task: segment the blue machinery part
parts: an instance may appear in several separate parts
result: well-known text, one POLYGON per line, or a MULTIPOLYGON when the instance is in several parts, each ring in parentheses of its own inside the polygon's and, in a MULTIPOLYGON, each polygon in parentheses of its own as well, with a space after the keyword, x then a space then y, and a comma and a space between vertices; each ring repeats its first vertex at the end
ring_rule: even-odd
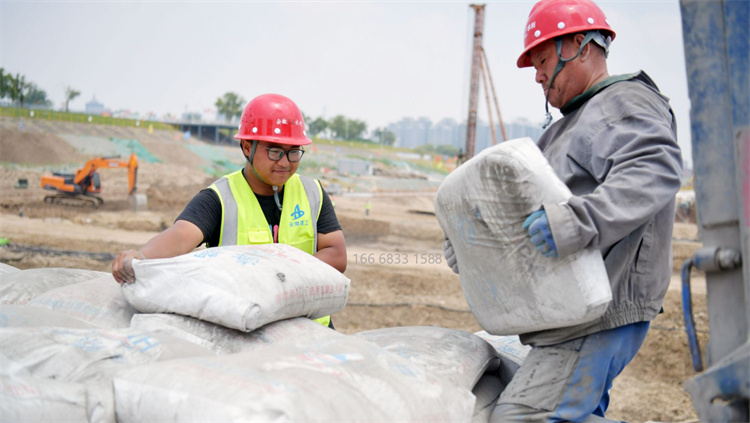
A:
POLYGON ((702 422, 750 421, 750 265, 750 191, 750 46, 750 0, 680 0, 686 66, 691 104, 691 128, 697 213, 702 242, 707 248, 699 250, 683 267, 683 308, 694 368, 703 372, 683 384, 702 422), (706 271, 706 285, 710 339, 705 349, 705 363, 701 356, 692 315, 690 292, 690 272, 693 267, 706 271))
POLYGON ((690 351, 693 363, 693 367, 696 372, 703 372, 703 367, 701 353, 694 322, 692 307, 692 298, 690 282, 690 274, 693 267, 693 259, 691 258, 685 261, 682 267, 682 297, 683 313, 690 351))
POLYGON ((694 322, 692 308, 692 299, 690 281, 690 275, 693 267, 704 272, 715 272, 736 269, 742 265, 741 253, 737 250, 708 247, 699 249, 694 255, 694 257, 685 261, 682 267, 682 293, 683 313, 688 340, 693 363, 693 367, 696 372, 703 372, 703 367, 701 352, 694 322))

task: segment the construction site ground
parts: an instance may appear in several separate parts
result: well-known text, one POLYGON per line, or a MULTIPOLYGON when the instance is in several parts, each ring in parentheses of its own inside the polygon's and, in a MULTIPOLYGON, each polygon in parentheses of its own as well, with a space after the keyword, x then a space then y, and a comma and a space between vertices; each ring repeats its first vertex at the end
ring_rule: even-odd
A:
MULTIPOLYGON (((238 147, 219 146, 193 139, 184 139, 179 132, 88 125, 67 123, 25 122, 21 131, 18 122, 4 119, 0 121, 0 236, 9 242, 0 249, 0 262, 19 268, 58 267, 110 271, 111 257, 124 249, 137 248, 170 225, 193 195, 216 179, 199 148, 216 148, 236 169, 244 163, 238 147), (42 173, 64 169, 73 170, 90 158, 94 151, 83 152, 72 136, 95 145, 111 138, 136 140, 159 160, 140 163, 137 191, 147 196, 147 210, 134 211, 126 190, 126 172, 118 169, 101 171, 104 205, 97 209, 47 205, 42 199, 50 193, 38 186, 42 173), (19 180, 28 180, 28 188, 20 188, 19 180)), ((335 209, 347 240, 348 267, 345 274, 352 280, 348 308, 332 317, 338 331, 348 334, 382 327, 431 325, 477 332, 481 329, 466 305, 459 279, 444 263, 441 246, 443 234, 433 213, 434 183, 423 179, 407 185, 418 191, 366 191, 384 185, 378 178, 397 180, 414 176, 399 175, 399 169, 381 169, 380 176, 344 177, 323 166, 310 171, 325 182, 341 183, 348 192, 334 197, 335 209), (367 217, 364 209, 369 200, 372 207, 367 217)), ((640 352, 614 384, 607 418, 639 422, 675 422, 698 421, 689 397, 680 384, 694 376, 682 315, 679 266, 700 244, 695 224, 676 222, 673 246, 675 271, 664 304, 664 313, 657 317, 640 352)), ((693 306, 700 343, 705 348, 708 328, 704 276, 697 272, 693 274, 693 306)), ((358 151, 356 144, 344 149, 321 144, 306 158, 329 164, 337 157, 368 157, 372 151, 358 151)))

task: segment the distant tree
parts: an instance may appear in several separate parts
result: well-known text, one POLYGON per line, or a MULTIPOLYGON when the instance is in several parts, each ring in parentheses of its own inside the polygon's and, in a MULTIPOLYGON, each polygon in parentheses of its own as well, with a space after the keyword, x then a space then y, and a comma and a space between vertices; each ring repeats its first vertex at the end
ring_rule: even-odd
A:
POLYGON ((9 98, 12 102, 17 104, 22 107, 26 104, 49 107, 52 103, 47 97, 46 92, 31 82, 26 83, 25 76, 18 74, 14 75, 6 72, 4 68, 0 68, 0 98, 9 98))
POLYGON ((65 104, 64 108, 65 112, 69 112, 69 102, 73 100, 80 95, 80 91, 77 90, 72 88, 73 87, 67 86, 65 92, 65 104))
POLYGON ((6 73, 4 68, 0 67, 0 99, 5 98, 10 92, 11 83, 12 79, 12 75, 6 73))
POLYGON ((21 75, 17 73, 15 77, 12 82, 11 97, 12 100, 18 103, 20 107, 24 107, 25 94, 25 90, 27 86, 25 80, 25 76, 21 75))
POLYGON ((315 137, 319 134, 324 131, 328 128, 328 122, 321 117, 318 117, 313 121, 309 123, 308 127, 308 131, 311 135, 311 136, 315 137))
POLYGON ((348 119, 342 115, 337 115, 328 122, 328 128, 332 131, 334 138, 344 140, 362 139, 363 134, 366 132, 367 128, 366 122, 354 119, 348 119))
POLYGON ((366 122, 354 119, 347 120, 347 132, 348 136, 347 139, 362 139, 363 135, 367 130, 367 126, 366 122))
POLYGON ((431 154, 435 152, 436 148, 432 144, 426 143, 428 144, 424 144, 417 146, 414 150, 414 151, 420 154, 431 154))
POLYGON ((223 97, 217 99, 215 103, 218 112, 224 116, 227 122, 229 122, 235 117, 241 117, 245 102, 244 98, 233 92, 226 92, 223 97))
POLYGON ((396 137, 395 133, 387 129, 381 128, 376 128, 373 132, 374 140, 382 145, 392 146, 396 142, 396 137))
POLYGON ((458 155, 460 151, 460 148, 452 145, 444 144, 436 147, 436 152, 440 154, 445 156, 454 157, 458 155))
POLYGON ((328 123, 328 127, 331 131, 334 138, 339 139, 346 139, 348 135, 347 132, 347 119, 342 115, 337 115, 331 119, 328 123))
POLYGON ((28 83, 26 89, 25 100, 27 104, 37 106, 49 107, 53 104, 47 97, 46 91, 39 88, 33 83, 28 83))

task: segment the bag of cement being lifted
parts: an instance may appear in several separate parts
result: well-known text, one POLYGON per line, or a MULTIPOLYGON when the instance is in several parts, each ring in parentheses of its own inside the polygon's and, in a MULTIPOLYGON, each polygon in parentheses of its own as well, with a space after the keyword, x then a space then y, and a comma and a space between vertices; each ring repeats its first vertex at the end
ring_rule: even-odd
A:
POLYGON ((131 328, 136 328, 151 331, 158 334, 166 334, 192 342, 207 348, 218 354, 231 354, 243 351, 255 350, 276 345, 293 344, 304 338, 307 342, 315 340, 320 340, 342 335, 314 321, 304 317, 299 317, 273 322, 247 333, 187 316, 160 313, 158 314, 135 314, 131 322, 131 328))
POLYGON ((79 269, 57 268, 38 268, 13 271, 3 274, 0 280, 0 304, 25 304, 37 296, 53 289, 94 279, 109 274, 104 272, 79 269))
POLYGON ((268 244, 264 245, 224 246, 195 251, 175 258, 144 260, 132 260, 136 281, 123 286, 122 290, 130 304, 143 313, 174 313, 193 317, 238 330, 249 332, 271 322, 294 317, 319 318, 344 310, 348 296, 350 280, 337 270, 309 254, 286 244, 268 244))
POLYGON ((575 325, 596 319, 605 312, 611 299, 611 290, 601 254, 598 250, 585 250, 560 259, 545 257, 533 247, 526 231, 522 228, 524 220, 544 203, 563 203, 572 195, 568 188, 559 180, 538 148, 531 139, 524 138, 508 141, 483 151, 453 171, 440 185, 435 202, 435 211, 440 225, 455 251, 465 297, 477 321, 487 332, 497 335, 510 335, 575 325))

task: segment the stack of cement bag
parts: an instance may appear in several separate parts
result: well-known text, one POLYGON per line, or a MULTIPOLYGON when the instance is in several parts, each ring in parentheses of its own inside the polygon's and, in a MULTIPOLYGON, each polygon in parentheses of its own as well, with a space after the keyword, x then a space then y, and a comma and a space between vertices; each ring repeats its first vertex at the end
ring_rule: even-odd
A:
POLYGON ((0 421, 88 421, 95 422, 186 421, 487 421, 499 395, 528 350, 514 338, 434 327, 400 327, 343 335, 311 320, 344 309, 351 282, 335 269, 292 247, 277 244, 265 246, 223 247, 201 250, 172 259, 134 261, 136 283, 121 288, 109 273, 59 268, 19 270, 5 264, 0 267, 0 421))
POLYGON ((462 287, 468 304, 481 327, 492 335, 514 335, 581 324, 598 318, 605 312, 611 300, 611 289, 600 250, 585 250, 563 258, 548 258, 534 248, 523 225, 526 218, 545 204, 563 204, 573 195, 556 175, 541 152, 530 138, 508 140, 485 150, 462 165, 444 179, 437 193, 435 209, 439 223, 456 254, 462 287))

